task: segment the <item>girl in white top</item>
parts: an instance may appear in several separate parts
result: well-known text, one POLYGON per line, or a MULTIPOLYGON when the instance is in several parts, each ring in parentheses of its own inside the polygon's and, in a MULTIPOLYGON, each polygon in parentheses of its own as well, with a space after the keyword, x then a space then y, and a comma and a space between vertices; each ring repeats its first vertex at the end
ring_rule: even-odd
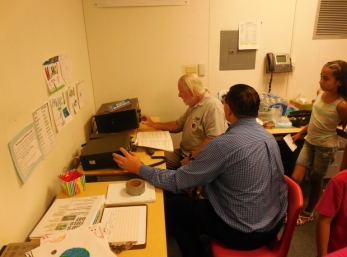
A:
POLYGON ((337 60, 325 64, 321 71, 319 83, 320 87, 317 98, 313 105, 310 123, 306 126, 298 133, 292 137, 294 142, 302 136, 306 134, 305 138, 305 142, 297 160, 292 176, 293 180, 300 185, 305 176, 307 169, 310 175, 311 190, 308 203, 305 209, 299 216, 297 221, 297 225, 302 225, 313 220, 313 211, 315 206, 318 202, 322 194, 323 188, 323 180, 329 166, 334 160, 335 154, 337 150, 338 142, 336 131, 336 127, 340 122, 345 130, 347 123, 347 64, 345 61, 337 60))

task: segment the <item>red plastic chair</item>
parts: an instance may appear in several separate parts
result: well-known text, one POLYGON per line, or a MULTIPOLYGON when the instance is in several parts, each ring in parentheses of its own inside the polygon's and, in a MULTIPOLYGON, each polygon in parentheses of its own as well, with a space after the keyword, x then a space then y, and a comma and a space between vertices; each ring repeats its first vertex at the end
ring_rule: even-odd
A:
POLYGON ((214 239, 211 239, 210 246, 214 257, 250 257, 248 256, 257 257, 283 257, 287 256, 294 231, 296 224, 297 219, 303 205, 303 199, 302 192, 300 186, 296 184, 293 180, 286 176, 285 176, 288 186, 288 200, 287 221, 284 229, 282 235, 278 235, 276 240, 269 245, 253 250, 237 250, 231 249, 214 239))

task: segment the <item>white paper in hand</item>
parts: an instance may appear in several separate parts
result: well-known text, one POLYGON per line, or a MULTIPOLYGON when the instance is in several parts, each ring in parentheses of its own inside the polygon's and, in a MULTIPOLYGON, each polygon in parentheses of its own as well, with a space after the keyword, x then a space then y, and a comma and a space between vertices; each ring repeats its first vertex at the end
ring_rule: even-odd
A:
POLYGON ((290 134, 287 135, 283 138, 286 143, 288 146, 292 151, 293 152, 297 149, 297 145, 294 143, 293 142, 292 138, 290 134))

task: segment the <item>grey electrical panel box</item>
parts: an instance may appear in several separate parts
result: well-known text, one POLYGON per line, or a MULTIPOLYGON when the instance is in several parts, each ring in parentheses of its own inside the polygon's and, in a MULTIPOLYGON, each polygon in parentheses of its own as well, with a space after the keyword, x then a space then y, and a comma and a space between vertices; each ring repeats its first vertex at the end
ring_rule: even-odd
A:
POLYGON ((219 70, 244 70, 255 69, 255 62, 256 50, 238 50, 238 37, 239 31, 221 31, 220 36, 220 65, 219 70))

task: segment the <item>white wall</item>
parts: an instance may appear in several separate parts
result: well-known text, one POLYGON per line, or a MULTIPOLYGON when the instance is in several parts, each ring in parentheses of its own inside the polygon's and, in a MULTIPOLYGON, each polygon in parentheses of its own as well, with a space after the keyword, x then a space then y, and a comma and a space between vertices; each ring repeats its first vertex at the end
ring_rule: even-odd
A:
POLYGON ((296 67, 295 71, 289 78, 288 95, 295 98, 300 92, 309 99, 314 99, 316 95, 316 91, 319 87, 320 74, 322 67, 326 62, 334 60, 342 60, 347 61, 347 52, 346 47, 347 43, 347 39, 323 40, 312 40, 316 12, 318 1, 314 0, 297 0, 294 28, 292 40, 292 50, 291 52, 292 58, 296 60, 296 67))
POLYGON ((215 96, 218 90, 226 89, 236 83, 246 83, 256 88, 259 93, 268 90, 269 75, 264 73, 264 60, 266 52, 289 52, 296 63, 295 72, 288 74, 274 74, 272 92, 291 98, 302 92, 311 100, 315 97, 321 67, 325 62, 336 59, 347 59, 346 40, 312 40, 317 0, 275 1, 270 0, 258 1, 223 0, 214 1, 200 0, 189 0, 189 6, 95 8, 91 0, 74 1, 64 0, 53 2, 42 1, 2 0, 0 4, 0 75, 1 81, 0 114, 2 118, 0 138, 0 151, 2 163, 0 186, 0 201, 2 208, 0 225, 2 231, 9 232, 0 234, 0 245, 12 242, 24 241, 47 208, 59 189, 56 176, 66 169, 71 158, 78 152, 88 136, 91 115, 104 103, 137 96, 143 113, 160 117, 162 121, 174 120, 187 108, 177 96, 177 80, 182 74, 182 66, 203 63, 206 67, 206 75, 201 79, 215 96), (8 142, 32 121, 32 111, 46 102, 49 96, 42 71, 43 61, 62 52, 68 53, 74 65, 73 82, 83 78, 87 84, 88 103, 70 124, 57 135, 57 146, 38 166, 27 183, 23 185, 17 175, 8 148, 8 142), (260 46, 256 54, 256 68, 252 70, 230 71, 219 71, 219 35, 221 30, 238 30, 238 21, 257 20, 262 22, 260 46))
MULTIPOLYGON (((336 59, 347 59, 347 53, 342 46, 346 44, 346 39, 334 40, 312 40, 317 1, 313 0, 279 1, 246 1, 226 0, 210 1, 190 0, 188 6, 140 7, 106 8, 95 8, 91 2, 83 0, 88 44, 89 49, 96 109, 103 103, 134 97, 138 97, 142 112, 154 116, 159 116, 162 121, 174 120, 187 108, 177 96, 177 80, 182 74, 182 65, 206 64, 206 75, 200 78, 215 97, 219 90, 224 90, 237 83, 245 83, 254 87, 259 93, 268 91, 270 75, 265 73, 265 56, 267 52, 290 53, 295 63, 295 71, 291 73, 274 74, 271 91, 292 100, 301 92, 309 101, 315 98, 315 94, 318 84, 320 70, 325 62, 336 59), (220 30, 238 30, 239 21, 261 21, 260 32, 260 46, 256 53, 256 66, 254 70, 233 70, 219 71, 220 30)), ((180 135, 173 138, 177 146, 180 135)))
POLYGON ((51 1, 35 0, 31 1, 19 0, 0 0, 0 76, 1 80, 0 111, 1 122, 0 133, 0 154, 1 158, 0 201, 1 206, 0 223, 0 246, 10 243, 25 241, 32 230, 45 212, 60 188, 57 176, 68 168, 70 160, 80 151, 80 146, 88 138, 90 118, 95 111, 83 15, 82 2, 69 0, 51 1), (73 76, 70 82, 75 83, 80 79, 85 79, 87 104, 63 130, 56 135, 57 145, 35 169, 27 183, 23 184, 16 172, 9 150, 8 144, 20 131, 33 122, 32 112, 48 101, 49 93, 47 87, 42 66, 43 62, 52 57, 58 55, 63 52, 67 53, 73 64, 73 76))
MULTIPOLYGON (((268 91, 270 75, 265 73, 265 57, 267 52, 290 53, 294 16, 295 18, 295 5, 296 1, 273 1, 269 0, 261 1, 239 1, 221 0, 219 1, 210 1, 211 9, 210 7, 209 51, 209 86, 214 93, 238 83, 244 83, 252 86, 260 93, 268 91), (220 31, 225 30, 238 30, 238 25, 240 21, 261 21, 259 49, 256 52, 256 64, 254 70, 239 70, 219 71, 220 37, 220 31)), ((289 74, 274 74, 271 90, 274 93, 285 97, 286 91, 287 81, 289 74)))
POLYGON ((274 74, 272 84, 272 92, 291 99, 301 93, 311 100, 315 97, 321 67, 328 61, 336 59, 347 59, 347 51, 342 47, 346 45, 346 39, 332 40, 312 40, 313 30, 317 6, 316 0, 276 1, 267 0, 249 2, 233 0, 206 1, 190 0, 188 6, 95 8, 91 2, 84 0, 84 6, 88 43, 91 62, 96 108, 106 102, 119 100, 129 97, 138 97, 143 113, 160 116, 161 120, 173 120, 186 108, 177 97, 176 85, 177 79, 182 73, 182 65, 206 64, 206 75, 201 78, 214 96, 220 90, 226 89, 236 83, 246 83, 256 88, 259 93, 268 90, 270 75, 265 73, 264 61, 267 52, 290 53, 296 67, 293 73, 274 74), (260 47, 256 52, 256 66, 254 70, 219 71, 220 30, 238 30, 238 22, 247 20, 261 21, 260 36, 260 47))
POLYGON ((154 116, 160 116, 162 120, 170 120, 176 117, 186 109, 183 103, 177 96, 177 81, 181 73, 182 65, 198 64, 198 62, 208 64, 209 16, 209 1, 195 1, 187 6, 100 8, 95 8, 92 1, 83 1, 85 16, 88 45, 92 72, 96 109, 103 103, 136 97, 138 98, 142 112, 154 116))

